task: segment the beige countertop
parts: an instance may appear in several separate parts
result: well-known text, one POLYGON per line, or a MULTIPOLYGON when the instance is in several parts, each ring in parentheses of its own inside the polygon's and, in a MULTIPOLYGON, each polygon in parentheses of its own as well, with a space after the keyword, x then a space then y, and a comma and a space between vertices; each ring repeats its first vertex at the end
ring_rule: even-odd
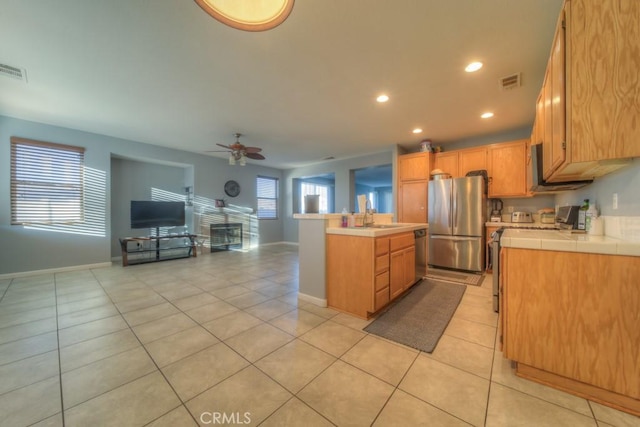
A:
POLYGON ((520 230, 515 228, 505 230, 500 240, 501 246, 511 248, 534 249, 569 252, 574 252, 617 255, 640 256, 640 242, 631 241, 619 239, 607 236, 597 236, 581 233, 572 233, 571 231, 553 230, 520 230))
POLYGON ((382 224, 378 224, 378 227, 328 227, 326 230, 326 234, 331 234, 355 236, 366 237, 376 237, 383 236, 421 229, 428 229, 428 224, 424 223, 384 223, 382 224))

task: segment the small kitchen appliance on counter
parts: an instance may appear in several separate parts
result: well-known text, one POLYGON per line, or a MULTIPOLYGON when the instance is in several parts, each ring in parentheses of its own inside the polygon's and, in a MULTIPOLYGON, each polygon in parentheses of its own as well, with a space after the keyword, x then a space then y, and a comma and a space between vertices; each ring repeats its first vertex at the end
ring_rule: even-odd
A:
POLYGON ((493 222, 502 222, 502 215, 503 203, 501 199, 492 199, 492 210, 490 216, 490 221, 493 222))
POLYGON ((578 228, 578 214, 580 207, 578 206, 563 206, 558 209, 556 216, 556 225, 559 229, 564 230, 570 230, 578 228))
POLYGON ((511 218, 511 222, 514 223, 532 223, 533 221, 532 216, 530 212, 521 211, 517 211, 512 213, 511 218))

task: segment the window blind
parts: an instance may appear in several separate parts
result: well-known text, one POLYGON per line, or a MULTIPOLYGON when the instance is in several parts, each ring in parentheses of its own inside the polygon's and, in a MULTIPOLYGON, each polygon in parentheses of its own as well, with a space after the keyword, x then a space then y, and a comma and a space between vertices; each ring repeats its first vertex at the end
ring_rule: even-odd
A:
POLYGON ((257 219, 278 219, 278 179, 269 177, 258 176, 256 181, 257 189, 257 219))
POLYGON ((11 142, 11 224, 69 224, 82 222, 84 218, 84 148, 12 137, 11 142))

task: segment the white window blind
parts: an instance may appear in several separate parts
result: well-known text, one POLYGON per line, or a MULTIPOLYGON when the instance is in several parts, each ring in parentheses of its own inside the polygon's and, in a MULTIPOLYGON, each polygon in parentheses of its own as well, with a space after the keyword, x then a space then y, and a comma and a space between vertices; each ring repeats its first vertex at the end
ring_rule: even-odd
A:
POLYGON ((84 218, 84 148, 11 137, 11 224, 70 224, 82 222, 84 218))
POLYGON ((278 219, 278 179, 274 178, 258 176, 256 181, 257 189, 257 219, 278 219))

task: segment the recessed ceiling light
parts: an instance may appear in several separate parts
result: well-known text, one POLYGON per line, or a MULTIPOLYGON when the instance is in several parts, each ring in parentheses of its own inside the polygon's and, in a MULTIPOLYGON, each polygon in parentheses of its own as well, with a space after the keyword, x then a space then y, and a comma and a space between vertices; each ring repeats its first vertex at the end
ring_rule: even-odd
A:
POLYGON ((376 99, 377 102, 382 103, 386 102, 390 99, 389 98, 388 96, 383 94, 384 95, 379 95, 376 99))
POLYGON ((417 134, 421 133, 424 131, 420 128, 416 128, 412 130, 412 133, 417 134))
POLYGON ((465 71, 470 73, 473 72, 477 71, 482 68, 483 64, 484 63, 478 62, 473 62, 469 64, 466 66, 465 71))
POLYGON ((485 119, 492 118, 494 115, 494 113, 490 112, 486 112, 481 115, 481 118, 485 119))

